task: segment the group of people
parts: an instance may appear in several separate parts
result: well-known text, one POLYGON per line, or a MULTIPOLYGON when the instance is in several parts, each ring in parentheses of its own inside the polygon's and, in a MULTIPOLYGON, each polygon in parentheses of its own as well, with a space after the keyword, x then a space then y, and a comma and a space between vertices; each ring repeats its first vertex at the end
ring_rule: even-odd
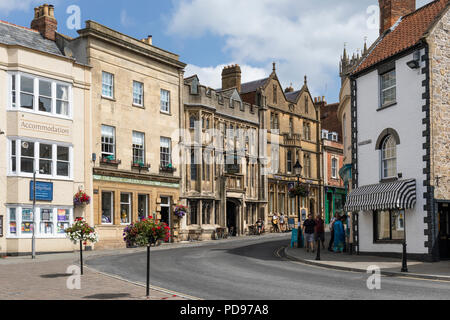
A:
MULTIPOLYGON (((310 214, 303 224, 303 231, 305 239, 305 245, 308 253, 310 250, 315 253, 315 242, 322 245, 322 249, 325 249, 325 223, 321 215, 318 218, 314 219, 312 214, 310 214)), ((330 225, 331 237, 328 248, 327 250, 342 253, 345 249, 345 240, 346 234, 345 230, 344 225, 347 219, 347 215, 340 216, 336 214, 331 221, 330 225)))
POLYGON ((273 232, 278 233, 287 231, 286 218, 284 214, 278 215, 277 213, 274 213, 272 220, 273 232))

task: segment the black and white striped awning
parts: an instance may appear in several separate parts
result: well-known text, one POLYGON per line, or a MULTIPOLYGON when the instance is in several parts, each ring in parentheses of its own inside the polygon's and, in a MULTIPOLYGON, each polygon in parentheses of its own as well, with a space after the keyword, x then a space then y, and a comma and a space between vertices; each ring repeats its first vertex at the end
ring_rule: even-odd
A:
POLYGON ((354 190, 348 195, 346 204, 344 210, 347 212, 352 212, 378 210, 397 209, 410 209, 414 207, 416 203, 416 180, 412 179, 413 180, 404 180, 360 187, 354 190))

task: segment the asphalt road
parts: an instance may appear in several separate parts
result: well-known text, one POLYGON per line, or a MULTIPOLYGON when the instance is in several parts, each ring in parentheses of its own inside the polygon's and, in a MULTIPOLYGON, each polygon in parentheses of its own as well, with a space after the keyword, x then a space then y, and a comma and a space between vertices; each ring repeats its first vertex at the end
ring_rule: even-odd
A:
MULTIPOLYGON (((151 285, 209 300, 306 300, 310 299, 333 300, 340 299, 351 300, 355 299, 370 300, 417 299, 421 300, 436 299, 450 299, 450 283, 402 278, 381 277, 381 290, 369 290, 366 284, 369 274, 344 272, 309 266, 287 260, 277 254, 282 247, 289 245, 289 238, 267 239, 262 238, 238 241, 225 241, 205 246, 151 251, 151 285)), ((88 259, 87 264, 97 270, 122 277, 131 281, 146 283, 146 252, 127 255, 100 257, 88 259)))

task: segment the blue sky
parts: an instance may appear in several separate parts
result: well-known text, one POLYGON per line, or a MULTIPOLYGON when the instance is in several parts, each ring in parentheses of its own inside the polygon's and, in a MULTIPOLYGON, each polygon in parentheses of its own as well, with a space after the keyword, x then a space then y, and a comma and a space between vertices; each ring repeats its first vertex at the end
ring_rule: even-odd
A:
MULTIPOLYGON (((265 77, 271 72, 273 60, 277 63, 277 74, 285 87, 291 84, 298 90, 303 84, 304 75, 308 75, 308 82, 312 96, 325 96, 328 103, 337 102, 340 88, 340 80, 338 74, 339 61, 345 42, 349 52, 355 52, 363 47, 364 37, 370 45, 378 35, 378 16, 376 11, 378 0, 320 0, 316 1, 304 0, 116 0, 54 0, 49 2, 55 6, 55 12, 58 23, 58 31, 71 36, 77 36, 76 31, 68 29, 66 23, 71 14, 66 13, 68 6, 75 5, 80 8, 82 28, 85 20, 94 20, 111 28, 139 39, 152 35, 154 45, 180 55, 180 59, 188 64, 185 75, 198 74, 201 82, 214 88, 220 87, 220 74, 224 65, 240 63, 243 71, 243 82, 265 77)), ((0 19, 28 27, 33 17, 33 8, 44 3, 44 0, 0 0, 0 19)), ((430 0, 417 0, 418 7, 430 2, 430 0)))

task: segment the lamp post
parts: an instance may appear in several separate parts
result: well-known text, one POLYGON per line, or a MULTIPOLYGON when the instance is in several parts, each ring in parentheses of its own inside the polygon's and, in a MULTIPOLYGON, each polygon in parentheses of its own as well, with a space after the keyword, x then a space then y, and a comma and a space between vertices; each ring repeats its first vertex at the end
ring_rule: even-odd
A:
MULTIPOLYGON (((297 248, 301 248, 301 221, 300 202, 300 195, 298 195, 297 198, 298 219, 298 231, 297 248)), ((302 169, 302 167, 298 160, 294 166, 294 171, 297 177, 297 185, 300 186, 300 180, 302 169)))
POLYGON ((150 297, 150 248, 152 244, 156 243, 156 240, 153 235, 150 235, 148 240, 147 249, 147 270, 146 289, 146 296, 148 300, 150 297))
POLYGON ((403 215, 404 233, 403 246, 402 263, 402 267, 401 272, 406 273, 408 272, 407 261, 407 252, 406 233, 406 211, 407 210, 403 211, 403 215))

